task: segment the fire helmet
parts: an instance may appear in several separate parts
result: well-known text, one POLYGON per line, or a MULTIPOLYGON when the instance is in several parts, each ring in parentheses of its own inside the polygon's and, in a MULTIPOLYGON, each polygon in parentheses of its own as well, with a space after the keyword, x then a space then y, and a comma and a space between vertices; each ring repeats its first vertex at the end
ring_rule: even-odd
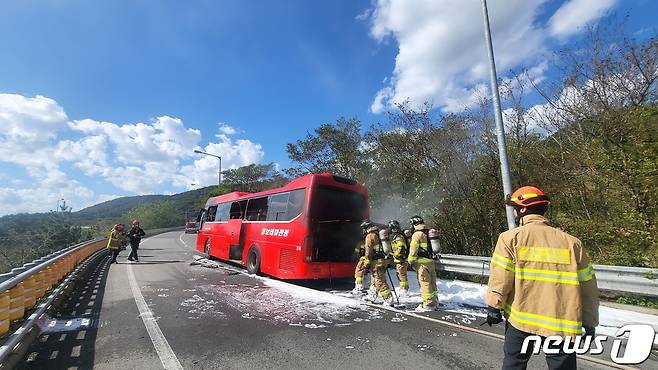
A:
POLYGON ((528 207, 541 204, 549 205, 550 203, 549 197, 541 190, 539 188, 532 186, 523 186, 515 190, 513 194, 507 196, 506 204, 514 207, 521 208, 528 207))
POLYGON ((390 220, 388 223, 388 227, 391 231, 392 232, 398 232, 398 233, 402 232, 402 230, 398 221, 396 220, 390 220))
POLYGON ((417 215, 410 217, 410 223, 413 227, 414 226, 425 223, 422 217, 418 215, 417 215))
POLYGON ((372 221, 368 219, 364 219, 360 225, 360 226, 363 230, 367 230, 376 225, 372 222, 372 221))

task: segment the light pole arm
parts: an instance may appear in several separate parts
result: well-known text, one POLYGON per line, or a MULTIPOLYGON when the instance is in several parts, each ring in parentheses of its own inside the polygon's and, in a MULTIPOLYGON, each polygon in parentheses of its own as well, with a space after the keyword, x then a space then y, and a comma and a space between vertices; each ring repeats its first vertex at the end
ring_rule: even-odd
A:
POLYGON ((218 185, 221 184, 221 163, 222 159, 221 156, 220 156, 202 151, 200 150, 196 150, 195 148, 194 152, 200 154, 202 154, 214 157, 219 159, 219 164, 218 181, 218 185))

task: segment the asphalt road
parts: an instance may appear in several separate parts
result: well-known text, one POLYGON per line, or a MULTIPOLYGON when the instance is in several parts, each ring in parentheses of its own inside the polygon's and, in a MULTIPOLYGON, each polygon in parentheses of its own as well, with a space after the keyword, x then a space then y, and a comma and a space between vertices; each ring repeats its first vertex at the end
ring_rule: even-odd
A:
MULTIPOLYGON (((271 369, 288 368, 321 369, 333 368, 350 369, 497 369, 502 365, 502 341, 414 317, 354 303, 346 304, 344 298, 326 299, 327 294, 319 293, 317 297, 302 288, 299 292, 287 283, 269 280, 222 268, 211 269, 194 263, 194 241, 196 236, 173 232, 145 239, 140 247, 140 263, 126 262, 127 252, 122 252, 119 264, 109 265, 107 258, 92 268, 60 310, 42 324, 43 332, 18 367, 29 369, 87 368, 106 369, 271 369)), ((460 317, 454 313, 434 312, 426 315, 437 318, 449 316, 455 322, 477 327, 478 323, 467 315, 460 317)), ((544 356, 534 356, 529 368, 545 368, 544 356)), ((602 368, 582 360, 578 366, 583 369, 602 368)), ((489 329, 502 333, 502 327, 489 329)))

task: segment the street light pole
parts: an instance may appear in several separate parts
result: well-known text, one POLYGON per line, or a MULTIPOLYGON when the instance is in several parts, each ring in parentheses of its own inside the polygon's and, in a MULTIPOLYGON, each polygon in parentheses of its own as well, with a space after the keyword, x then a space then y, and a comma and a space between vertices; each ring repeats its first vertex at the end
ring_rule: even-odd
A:
POLYGON ((194 150, 195 153, 202 154, 214 157, 219 159, 219 163, 218 180, 218 185, 222 184, 221 183, 221 176, 222 160, 221 156, 220 156, 202 151, 200 150, 194 150))
MULTIPOLYGON (((486 0, 482 0, 482 6, 484 18, 484 24, 485 38, 489 60, 491 86, 493 101, 495 121, 502 181, 504 194, 503 195, 505 200, 507 195, 512 193, 512 188, 508 161, 504 127, 502 117, 500 100, 494 56, 492 41, 491 37, 487 5, 486 0)), ((516 227, 512 207, 506 205, 506 212, 508 228, 512 229, 516 227)))

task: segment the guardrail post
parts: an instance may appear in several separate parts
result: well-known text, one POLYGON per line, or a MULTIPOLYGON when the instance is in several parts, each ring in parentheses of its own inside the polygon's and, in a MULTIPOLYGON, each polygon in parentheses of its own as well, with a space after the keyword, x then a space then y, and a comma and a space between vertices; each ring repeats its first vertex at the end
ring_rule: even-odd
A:
POLYGON ((24 280, 23 290, 24 290, 23 296, 24 298, 24 309, 28 309, 34 306, 36 302, 35 282, 35 278, 36 277, 32 276, 24 280))
POLYGON ((0 335, 5 333, 9 330, 10 324, 10 299, 9 292, 5 291, 5 292, 0 293, 0 335))
POLYGON ((10 302, 10 321, 18 320, 23 318, 24 314, 25 301, 24 288, 25 282, 21 282, 9 290, 10 302))

